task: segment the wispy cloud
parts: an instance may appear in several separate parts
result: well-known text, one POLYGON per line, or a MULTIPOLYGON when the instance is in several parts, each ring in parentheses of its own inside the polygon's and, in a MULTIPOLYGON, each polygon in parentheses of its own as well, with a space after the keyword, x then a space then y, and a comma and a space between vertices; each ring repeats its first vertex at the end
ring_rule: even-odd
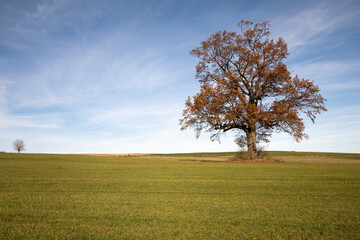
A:
POLYGON ((310 135, 310 140, 304 140, 300 143, 296 143, 292 138, 284 134, 274 135, 270 144, 269 145, 269 150, 283 150, 306 151, 317 151, 340 152, 355 152, 360 153, 360 142, 359 137, 360 131, 358 127, 360 124, 360 105, 356 104, 355 105, 338 107, 331 108, 330 110, 317 118, 316 124, 313 124, 309 121, 306 122, 306 132, 310 135))
POLYGON ((21 128, 49 129, 55 129, 61 127, 61 121, 57 115, 51 114, 35 114, 27 115, 12 113, 12 109, 8 107, 10 106, 9 101, 10 98, 8 93, 9 89, 13 84, 13 82, 0 77, 0 129, 21 128))
POLYGON ((68 1, 65 0, 50 0, 52 1, 44 2, 40 3, 36 5, 36 11, 28 14, 29 17, 31 18, 43 20, 46 20, 47 17, 53 15, 57 10, 57 9, 61 8, 62 5, 68 1))
POLYGON ((134 127, 133 124, 139 124, 143 127, 148 125, 148 123, 152 123, 155 119, 158 121, 166 118, 175 114, 179 113, 179 109, 175 106, 167 104, 154 104, 156 105, 129 106, 120 108, 108 109, 103 111, 99 114, 95 114, 89 117, 89 125, 106 124, 116 126, 124 126, 125 123, 127 127, 134 127))
POLYGON ((118 92, 120 94, 126 94, 130 90, 137 90, 150 91, 156 88, 170 85, 181 77, 182 73, 182 69, 176 69, 173 62, 165 56, 158 53, 157 46, 151 48, 132 50, 131 52, 125 51, 127 44, 131 45, 131 40, 120 38, 116 33, 105 38, 92 43, 83 45, 79 43, 71 47, 64 52, 55 53, 50 59, 45 59, 39 60, 33 70, 22 75, 18 74, 16 81, 18 85, 13 97, 18 102, 12 101, 17 108, 32 107, 44 107, 54 105, 67 105, 82 101, 87 98, 93 99, 98 97, 100 101, 106 100, 108 93, 118 92))
MULTIPOLYGON (((62 126, 55 123, 49 123, 50 120, 51 122, 51 118, 49 115, 35 116, 10 115, 7 114, 3 112, 0 112, 0 129, 19 128, 43 129, 56 129, 61 127, 62 126)), ((58 118, 55 122, 59 122, 58 118)))
POLYGON ((7 108, 8 102, 7 98, 8 90, 7 90, 10 84, 11 86, 12 82, 8 80, 1 77, 0 78, 0 111, 2 110, 6 110, 7 108))
POLYGON ((341 61, 319 61, 299 63, 294 65, 290 66, 291 70, 300 76, 306 78, 312 79, 316 81, 316 83, 326 90, 335 91, 345 90, 352 89, 356 89, 360 88, 360 80, 359 76, 360 72, 360 59, 351 59, 353 60, 341 61))
POLYGON ((289 18, 285 18, 281 16, 277 18, 272 22, 275 30, 274 35, 283 37, 287 42, 291 52, 298 48, 304 47, 308 47, 315 44, 317 45, 330 40, 327 38, 338 29, 346 25, 350 26, 360 19, 360 11, 353 10, 354 6, 352 1, 342 1, 344 2, 336 1, 332 2, 326 1, 318 3, 314 3, 312 7, 307 9, 301 10, 293 16, 289 18))
POLYGON ((311 75, 315 78, 325 78, 334 77, 345 76, 350 73, 360 71, 360 59, 352 59, 354 60, 340 61, 324 61, 306 62, 298 64, 292 66, 295 70, 307 75, 311 75))

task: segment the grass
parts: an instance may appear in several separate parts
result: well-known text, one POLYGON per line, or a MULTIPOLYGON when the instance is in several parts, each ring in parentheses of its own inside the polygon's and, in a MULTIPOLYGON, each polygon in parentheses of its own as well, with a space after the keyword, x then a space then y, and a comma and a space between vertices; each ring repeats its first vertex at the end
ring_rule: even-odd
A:
POLYGON ((234 157, 236 153, 204 153, 194 154, 107 156, 29 154, 16 154, 0 153, 0 239, 360 239, 360 154, 303 153, 285 152, 269 152, 273 158, 281 159, 282 163, 237 163, 224 161, 234 157))

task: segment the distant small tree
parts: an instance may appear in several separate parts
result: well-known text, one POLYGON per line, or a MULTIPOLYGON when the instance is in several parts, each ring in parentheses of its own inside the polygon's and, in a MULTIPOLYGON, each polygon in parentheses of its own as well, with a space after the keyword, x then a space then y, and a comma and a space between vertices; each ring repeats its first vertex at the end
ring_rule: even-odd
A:
POLYGON ((14 151, 15 149, 19 154, 22 151, 26 150, 25 148, 25 144, 23 140, 19 139, 16 139, 13 144, 14 151))

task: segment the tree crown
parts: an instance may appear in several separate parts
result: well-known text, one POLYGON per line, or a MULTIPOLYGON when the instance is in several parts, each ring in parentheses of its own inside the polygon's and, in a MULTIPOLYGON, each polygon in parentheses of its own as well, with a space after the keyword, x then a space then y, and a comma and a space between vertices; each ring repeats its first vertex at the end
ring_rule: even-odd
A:
POLYGON ((13 146, 14 150, 18 151, 20 154, 20 152, 25 150, 25 145, 24 141, 20 139, 16 139, 13 144, 13 146))

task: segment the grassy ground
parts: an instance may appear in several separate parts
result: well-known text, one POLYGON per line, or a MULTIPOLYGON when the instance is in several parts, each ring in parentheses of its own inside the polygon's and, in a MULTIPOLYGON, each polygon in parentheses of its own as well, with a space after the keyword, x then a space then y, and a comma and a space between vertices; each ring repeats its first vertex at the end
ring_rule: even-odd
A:
POLYGON ((257 163, 239 163, 224 161, 234 157, 235 153, 218 153, 159 155, 100 156, 70 155, 22 154, 8 154, 0 153, 0 239, 196 239, 360 239, 360 154, 295 153, 288 152, 269 152, 272 157, 283 162, 257 163))

